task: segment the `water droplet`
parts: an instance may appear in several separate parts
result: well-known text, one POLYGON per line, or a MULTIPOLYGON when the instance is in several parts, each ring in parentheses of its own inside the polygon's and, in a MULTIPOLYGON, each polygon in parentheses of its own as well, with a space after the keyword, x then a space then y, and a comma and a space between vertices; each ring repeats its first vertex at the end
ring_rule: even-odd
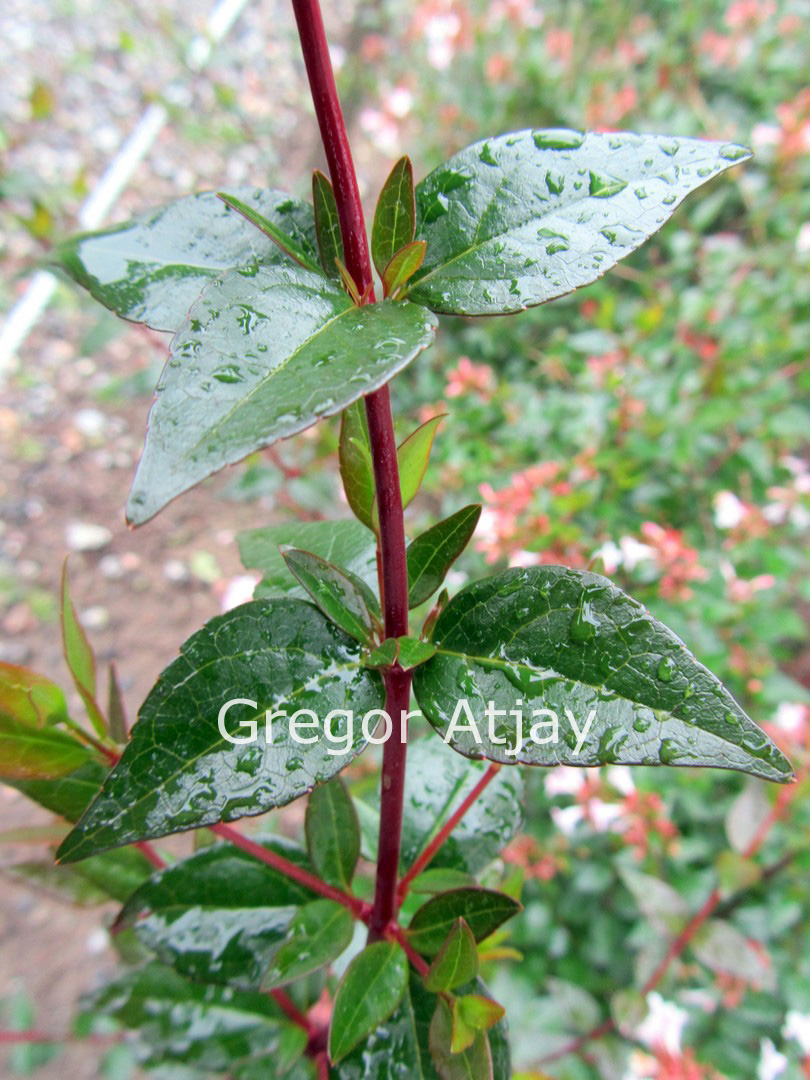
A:
POLYGON ((565 129, 550 129, 533 132, 533 139, 536 147, 540 149, 575 149, 581 146, 585 138, 584 132, 565 129))
POLYGON ((299 771, 303 766, 303 760, 299 757, 290 757, 285 764, 286 771, 290 772, 299 771))
POLYGON ((724 715, 724 719, 726 724, 735 726, 739 726, 739 719, 732 711, 727 711, 724 715))
POLYGON ((583 599, 570 624, 569 635, 573 641, 584 642, 592 640, 597 634, 599 623, 592 611, 591 605, 583 599))
POLYGON ((675 671, 675 664, 671 657, 663 656, 659 662, 657 669, 657 676, 660 681, 665 682, 670 682, 675 671))
POLYGON ((547 171, 545 178, 546 185, 549 192, 554 195, 558 195, 562 193, 564 189, 565 181, 565 177, 559 174, 555 176, 551 171, 547 171))
POLYGON ((665 196, 662 200, 663 205, 671 205, 675 203, 677 196, 672 194, 665 196))
POLYGON ((720 149, 719 154, 721 158, 731 161, 737 161, 750 156, 750 151, 745 147, 733 144, 728 144, 720 149))
POLYGON ((667 765, 675 763, 679 756, 679 749, 674 740, 668 739, 663 739, 659 749, 659 759, 662 764, 667 765))
POLYGON ((591 196, 598 197, 609 197, 615 195, 624 190, 627 186, 627 181, 605 174, 599 174, 591 171, 590 175, 589 192, 591 196))
POLYGON ((499 164, 496 158, 493 155, 489 143, 485 143, 479 152, 479 159, 485 164, 492 166, 496 166, 499 164))
POLYGON ((662 142, 659 144, 663 153, 671 157, 675 155, 680 148, 680 144, 675 140, 668 142, 662 142))
POLYGON ((648 730, 651 724, 650 718, 642 714, 637 714, 633 723, 633 727, 635 731, 642 733, 648 730))
POLYGON ((546 253, 550 255, 569 250, 570 244, 563 237, 550 242, 546 247, 546 253))
POLYGON ((231 364, 218 369, 213 372, 213 378, 223 383, 239 383, 244 381, 244 377, 238 366, 231 364))

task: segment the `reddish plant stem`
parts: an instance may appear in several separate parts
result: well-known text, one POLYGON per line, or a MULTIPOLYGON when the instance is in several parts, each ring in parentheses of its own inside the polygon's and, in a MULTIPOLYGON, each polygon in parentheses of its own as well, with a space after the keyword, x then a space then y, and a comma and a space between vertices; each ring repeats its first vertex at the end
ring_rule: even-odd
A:
POLYGON ((154 848, 148 841, 138 841, 133 846, 140 851, 155 868, 160 869, 164 869, 167 864, 154 848))
POLYGON ((410 884, 429 864, 435 855, 472 806, 501 769, 501 765, 497 763, 492 763, 454 812, 425 848, 401 880, 399 884, 399 904, 403 901, 406 895, 410 884))
POLYGON ((293 862, 246 837, 237 830, 225 824, 209 826, 210 831, 228 841, 293 880, 326 898, 336 901, 348 909, 357 919, 368 922, 370 907, 367 903, 324 882, 293 862))
POLYGON ((423 977, 429 972, 429 966, 426 962, 413 948, 408 941, 405 932, 397 924, 392 924, 388 926, 387 935, 390 939, 396 941, 403 949, 409 961, 416 971, 423 977))
MULTIPOLYGON (((345 124, 337 92, 321 12, 318 0, 292 0, 311 92, 335 196, 344 247, 346 266, 359 291, 370 303, 374 302, 373 279, 362 205, 345 124)), ((379 548, 385 633, 388 638, 408 634, 408 591, 404 525, 396 446, 388 387, 384 386, 366 397, 365 402, 380 524, 379 548)), ((380 840, 374 903, 370 924, 371 938, 378 938, 396 914, 396 884, 398 869, 404 789, 406 744, 398 738, 401 714, 408 711, 411 676, 396 667, 385 675, 386 709, 395 730, 385 745, 382 772, 380 840)))
POLYGON ((293 1023, 302 1028, 306 1032, 308 1036, 312 1034, 312 1026, 307 1017, 295 1004, 286 992, 281 989, 275 989, 270 991, 270 995, 284 1013, 293 1023))

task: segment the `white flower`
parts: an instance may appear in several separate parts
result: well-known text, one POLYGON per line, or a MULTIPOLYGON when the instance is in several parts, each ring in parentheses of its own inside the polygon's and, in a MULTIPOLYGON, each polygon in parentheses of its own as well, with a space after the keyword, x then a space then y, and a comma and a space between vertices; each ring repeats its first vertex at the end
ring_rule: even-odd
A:
POLYGON ((229 580, 222 599, 222 612, 228 611, 251 600, 259 579, 252 575, 237 575, 229 580))
POLYGON ((778 146, 781 140, 781 130, 779 126, 774 124, 760 123, 755 125, 751 132, 751 140, 754 150, 759 152, 771 147, 778 146))
POLYGON ((578 805, 574 805, 565 808, 553 807, 549 810, 555 826, 566 835, 572 835, 580 821, 584 819, 584 810, 582 806, 578 805))
POLYGON ((518 567, 524 568, 538 565, 539 559, 538 553, 522 550, 512 554, 509 560, 509 565, 511 568, 518 567))
POLYGON ((611 575, 621 566, 623 557, 621 548, 612 541, 608 541, 591 554, 593 559, 601 558, 604 568, 606 574, 611 575))
POLYGON ((689 1014, 672 1002, 665 1001, 661 995, 654 991, 647 996, 648 1014, 635 1032, 639 1040, 653 1050, 663 1050, 673 1056, 680 1053, 683 1030, 689 1018, 689 1014))
POLYGON ((799 1043, 803 1057, 810 1056, 810 1014, 801 1013, 796 1010, 790 1010, 787 1015, 785 1024, 782 1029, 782 1035, 787 1039, 794 1039, 799 1043))
POLYGON ((461 21, 457 13, 436 14, 428 20, 424 32, 428 47, 428 59, 431 65, 438 70, 446 69, 449 65, 455 52, 455 41, 461 29, 461 21))
POLYGON ((784 1072, 788 1065, 788 1060, 786 1056, 778 1051, 771 1040, 766 1038, 760 1041, 760 1058, 757 1073, 757 1080, 776 1080, 784 1072))
POLYGON ((748 513, 747 507, 735 494, 729 491, 719 491, 714 498, 714 515, 715 525, 721 529, 728 529, 736 527, 744 520, 748 513))
POLYGON ((796 251, 800 254, 806 254, 810 253, 810 222, 806 222, 800 227, 796 241, 796 251))
POLYGON ((807 713, 807 706, 800 703, 782 702, 777 708, 774 718, 774 723, 788 734, 797 736, 803 731, 807 713))
POLYGON ((553 769, 547 773, 544 784, 546 795, 550 797, 561 795, 576 795, 585 784, 585 774, 582 768, 561 766, 553 769))
POLYGON ((390 94, 385 102, 387 110, 394 116, 400 119, 404 118, 411 110, 413 105, 413 95, 407 87, 397 86, 390 94))
POLYGON ((587 808, 588 814, 595 830, 601 832, 607 831, 623 814, 623 809, 620 804, 608 802, 598 798, 588 800, 587 808))
POLYGON ((607 769, 607 779, 610 785, 624 796, 628 796, 634 793, 636 789, 630 766, 613 765, 607 769))

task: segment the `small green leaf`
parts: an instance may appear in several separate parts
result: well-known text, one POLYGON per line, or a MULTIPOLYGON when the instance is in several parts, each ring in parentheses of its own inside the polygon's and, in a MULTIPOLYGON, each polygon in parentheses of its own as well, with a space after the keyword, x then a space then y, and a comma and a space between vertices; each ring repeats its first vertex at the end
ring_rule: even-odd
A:
POLYGON ((374 264, 381 278, 394 255, 414 239, 415 211, 413 171, 410 159, 405 155, 394 166, 383 187, 376 207, 372 230, 371 247, 374 264))
POLYGON ((403 294, 437 312, 464 315, 489 315, 516 312, 560 296, 598 279, 658 230, 690 192, 751 155, 745 148, 698 139, 621 133, 587 133, 559 130, 528 130, 504 134, 465 148, 431 173, 416 187, 417 237, 428 242, 426 258, 403 294))
POLYGON ((489 1030, 503 1018, 505 1011, 503 1007, 488 997, 478 994, 466 994, 456 999, 454 1009, 463 1020, 466 1025, 477 1031, 489 1030))
POLYGON ((427 245, 425 241, 413 241, 394 254, 382 274, 382 279, 385 297, 393 296, 416 272, 421 266, 425 257, 427 245))
POLYGON ((346 709, 359 715, 384 705, 380 676, 360 666, 360 646, 335 626, 312 604, 293 599, 248 602, 210 621, 183 645, 180 656, 164 671, 142 707, 122 755, 99 794, 56 855, 64 861, 73 861, 115 846, 255 814, 292 801, 344 768, 365 746, 360 724, 345 742, 330 730, 309 731, 333 711, 346 709), (302 709, 314 712, 316 719, 297 715, 302 709))
POLYGON ((477 885, 474 876, 463 871, 446 868, 438 868, 430 867, 411 881, 410 892, 414 893, 431 895, 445 891, 477 885))
POLYGON ((424 308, 405 302, 383 302, 356 308, 338 285, 289 261, 278 265, 229 271, 207 286, 171 343, 170 357, 157 388, 145 444, 126 512, 132 524, 143 524, 178 495, 229 464, 308 427, 383 385, 432 342, 436 319, 424 308))
POLYGON ((406 990, 408 979, 408 964, 404 951, 396 943, 380 941, 366 947, 350 964, 338 987, 334 1001, 329 1033, 329 1056, 333 1063, 337 1063, 365 1038, 379 1027, 396 1009, 406 990))
POLYGON ((65 560, 62 573, 61 590, 61 625, 64 656, 78 693, 81 697, 90 720, 97 734, 103 737, 106 733, 106 723, 96 702, 96 668, 94 654, 76 614, 69 591, 67 560, 65 560))
POLYGON ((548 565, 507 571, 466 587, 445 607, 434 628, 437 655, 416 670, 413 689, 423 713, 455 750, 467 756, 507 763, 600 765, 605 763, 712 766, 738 770, 772 780, 790 782, 793 776, 789 762, 763 731, 756 726, 717 679, 695 659, 678 637, 607 579, 592 573, 548 565))
MULTIPOLYGON (((447 414, 441 414, 430 419, 418 428, 399 445, 397 453, 401 493, 403 509, 407 507, 418 492, 426 471, 434 438, 439 425, 447 414)), ((375 496, 372 508, 372 526, 375 532, 379 532, 379 520, 375 496)))
POLYGON ((354 306, 359 307, 363 305, 364 299, 359 289, 357 284, 342 260, 336 257, 335 263, 338 273, 338 278, 345 292, 351 299, 354 306))
POLYGON ((471 1044, 460 1052, 454 1052, 453 1047, 454 1027, 453 1016, 447 1003, 441 997, 437 1002, 429 1033, 429 1047, 432 1061, 441 1080, 492 1080, 494 1075, 492 1055, 488 1037, 484 1031, 474 1035, 471 1044))
POLYGON ((410 944, 419 952, 429 957, 437 954, 458 918, 464 918, 477 943, 486 938, 507 920, 523 909, 518 902, 502 893, 482 888, 466 888, 443 893, 432 898, 419 908, 411 920, 407 933, 410 944))
POLYGON ((335 565, 309 552, 287 547, 281 551, 289 570, 305 589, 323 613, 333 622, 351 636, 366 644, 374 632, 374 620, 368 608, 363 591, 335 565))
POLYGON ((372 529, 372 509, 375 493, 375 487, 368 429, 364 401, 356 401, 342 412, 339 442, 339 458, 340 472, 347 500, 355 516, 368 528, 372 529))
MULTIPOLYGON (((205 285, 230 268, 288 262, 286 257, 275 244, 258 233, 211 192, 185 197, 134 219, 99 232, 76 235, 55 248, 53 260, 98 301, 128 320, 144 323, 157 330, 177 331, 205 285)), ((315 258, 315 230, 312 208, 279 191, 244 188, 231 193, 277 226, 292 242, 315 258)))
POLYGON ((381 669, 393 666, 396 662, 399 655, 400 642, 398 638, 387 638, 374 648, 367 653, 363 661, 365 666, 374 669, 381 669))
POLYGON ((402 636, 396 639, 392 638, 386 639, 375 649, 369 653, 364 662, 367 667, 374 668, 383 668, 391 666, 398 661, 401 667, 406 670, 410 670, 425 662, 435 654, 435 647, 430 643, 408 636, 402 636))
POLYGON ((305 822, 307 845, 311 861, 324 880, 345 890, 349 890, 360 851, 360 829, 356 811, 351 797, 340 777, 335 777, 330 781, 315 788, 308 798, 305 822))
POLYGON ((91 759, 86 747, 71 735, 51 726, 42 726, 22 720, 0 708, 0 779, 14 781, 51 780, 71 772, 91 759))
POLYGON ((109 768, 90 756, 89 752, 85 751, 84 761, 76 768, 55 779, 45 778, 11 778, 5 775, 2 781, 18 790, 33 801, 55 814, 71 822, 76 822, 92 800, 97 795, 109 768))
POLYGON ((428 599, 441 585, 450 567, 466 547, 475 531, 482 509, 481 504, 472 504, 463 508, 414 539, 409 545, 406 552, 408 572, 409 606, 413 608, 428 599))
POLYGON ((345 262, 343 242, 337 207, 331 182, 320 170, 313 170, 313 199, 316 234, 321 266, 324 272, 333 279, 339 277, 336 261, 345 262))
POLYGON ((122 694, 119 682, 115 662, 110 662, 109 669, 108 717, 110 736, 115 742, 122 745, 126 743, 128 736, 126 713, 122 694))
POLYGON ((462 917, 453 924, 450 932, 437 953, 425 978, 425 988, 433 992, 453 990, 475 978, 478 973, 478 957, 475 939, 469 927, 462 917))
POLYGON ((235 196, 221 192, 217 195, 224 203, 243 217, 277 245, 282 252, 297 262, 306 269, 318 273, 321 269, 317 262, 309 256, 308 252, 291 237, 285 233, 271 220, 263 215, 256 209, 235 196))
POLYGON ((43 727, 66 723, 68 718, 66 701, 63 692, 55 683, 43 676, 25 668, 0 662, 0 712, 16 717, 20 722, 36 726, 43 727))
POLYGON ((321 899, 311 902, 300 909, 291 920, 285 940, 275 953, 269 968, 261 982, 261 988, 265 991, 288 984, 331 963, 348 947, 353 937, 354 920, 346 908, 334 901, 321 899))

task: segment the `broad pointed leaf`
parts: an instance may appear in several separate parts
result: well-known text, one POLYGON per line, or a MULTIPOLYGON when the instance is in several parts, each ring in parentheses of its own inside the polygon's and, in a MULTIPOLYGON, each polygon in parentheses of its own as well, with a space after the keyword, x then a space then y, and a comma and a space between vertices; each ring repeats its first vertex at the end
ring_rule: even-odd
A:
POLYGON ((139 525, 153 516, 169 501, 213 473, 278 440, 301 431, 385 383, 431 343, 436 318, 417 304, 385 302, 356 308, 338 285, 287 260, 286 264, 231 271, 209 284, 172 341, 170 358, 159 383, 143 453, 128 504, 128 520, 139 525))
POLYGON ((381 277, 393 256, 414 239, 415 215, 413 171, 410 160, 406 155, 395 164, 384 185, 377 203, 372 230, 371 247, 374 264, 381 277))
POLYGON ((598 279, 660 228, 690 191, 751 155, 744 147, 697 139, 620 133, 584 133, 562 130, 525 130, 478 142, 456 154, 417 185, 417 237, 428 242, 426 258, 404 293, 438 312, 465 315, 505 314, 540 304, 598 279))
POLYGON ((336 261, 345 262, 343 242, 337 207, 331 182, 320 170, 314 170, 313 175, 313 201, 316 233, 321 267, 326 274, 333 278, 339 277, 336 261))
POLYGON ((433 992, 453 990, 477 977, 478 971, 478 957, 475 939, 469 927, 463 918, 459 918, 454 924, 451 930, 435 957, 425 978, 425 988, 433 992))
POLYGON ((338 987, 334 1001, 329 1031, 329 1057, 333 1063, 338 1062, 384 1022, 394 1012, 406 991, 408 980, 408 963, 404 952, 400 946, 392 942, 379 941, 368 946, 351 962, 338 987))
POLYGON ((354 921, 349 911, 335 901, 320 899, 303 906, 290 921, 285 940, 275 953, 261 984, 263 991, 286 985, 331 963, 348 947, 352 940, 354 928, 354 921))
POLYGON ((786 783, 794 776, 788 760, 744 712, 717 678, 695 659, 678 637, 618 588, 600 575, 553 566, 509 570, 465 588, 452 600, 437 621, 433 637, 439 652, 415 673, 414 690, 421 709, 438 731, 462 754, 509 763, 598 765, 606 763, 713 766, 741 771, 786 783), (522 713, 524 742, 518 746, 518 719, 511 710, 522 713))
MULTIPOLYGON (((268 963, 281 942, 285 940, 290 922, 302 905, 313 899, 313 894, 272 867, 228 844, 205 848, 155 874, 128 899, 117 921, 118 928, 134 926, 140 942, 181 974, 203 983, 221 983, 257 989, 268 963)), ((312 871, 302 851, 285 842, 263 839, 261 845, 312 871)))
POLYGON ((369 641, 374 629, 374 622, 362 589, 343 573, 340 568, 312 553, 294 548, 286 548, 282 552, 285 561, 292 574, 301 584, 323 613, 333 622, 352 637, 364 643, 369 641))
POLYGON ((356 517, 365 525, 372 529, 372 509, 375 492, 375 487, 368 429, 365 408, 361 400, 350 405, 342 414, 339 444, 339 460, 341 477, 348 503, 356 517))
POLYGON ((312 718, 295 718, 299 710, 312 710, 324 726, 331 710, 344 709, 360 715, 384 704, 380 677, 360 666, 360 647, 308 603, 291 599, 250 602, 210 621, 183 645, 180 656, 165 670, 143 705, 123 754, 96 799, 57 853, 60 860, 71 861, 126 843, 258 813, 288 803, 334 775, 362 750, 364 742, 359 724, 344 742, 340 719, 327 732, 319 726, 310 744, 312 718), (256 703, 230 705, 221 720, 233 743, 220 731, 219 716, 229 702, 247 700, 256 703), (270 732, 264 719, 269 710, 270 732))
MULTIPOLYGON (((186 197, 99 232, 76 235, 57 247, 53 253, 56 262, 97 300, 122 317, 161 330, 176 332, 205 285, 229 268, 289 261, 279 248, 228 207, 212 191, 186 197)), ((313 208, 279 191, 243 187, 231 193, 268 219, 306 251, 315 254, 313 208)))
POLYGON ((466 922, 476 941, 482 941, 522 909, 519 903, 504 893, 482 888, 463 888, 439 894, 433 897, 420 907, 413 916, 407 930, 407 936, 411 946, 424 955, 433 956, 438 953, 457 920, 461 917, 466 922))
POLYGON ((488 1037, 486 1032, 474 1033, 471 1042, 462 1049, 454 1049, 454 1024, 453 1015, 447 1003, 442 999, 438 999, 433 1018, 430 1025, 429 1044, 433 1064, 441 1080, 491 1080, 494 1075, 492 1056, 488 1037))
POLYGON ((350 794, 340 777, 336 777, 314 789, 308 800, 305 821, 305 831, 310 859, 323 880, 347 891, 350 886, 360 852, 360 829, 356 811, 350 794))
POLYGON ((86 763, 90 758, 87 748, 73 736, 55 727, 24 721, 0 708, 0 778, 15 781, 49 781, 69 773, 86 763))
POLYGON ((396 293, 398 289, 405 285, 421 266, 424 261, 427 246, 425 241, 413 241, 401 249, 393 256, 383 272, 382 277, 385 297, 390 296, 396 293))
POLYGON ((56 865, 50 858, 46 861, 29 861, 15 864, 7 868, 7 873, 69 902, 84 905, 108 903, 112 900, 125 901, 149 875, 152 869, 151 864, 141 852, 132 847, 92 857, 75 866, 56 865))
POLYGON ((505 1011, 503 1007, 488 997, 478 994, 465 994, 456 999, 454 1010, 463 1021, 467 1025, 475 1030, 490 1030, 504 1015, 505 1011))
MULTIPOLYGON (((403 508, 407 507, 418 492, 427 469, 434 438, 439 425, 447 414, 440 414, 427 421, 418 428, 399 445, 397 453, 401 493, 403 508)), ((378 532, 379 526, 378 510, 375 497, 372 507, 372 527, 378 532)))
POLYGON ((54 779, 23 778, 11 779, 5 775, 3 781, 21 792, 33 801, 70 822, 76 822, 89 804, 98 793, 110 769, 95 758, 86 750, 83 762, 71 771, 54 779))
POLYGON ((0 662, 0 712, 14 716, 22 722, 43 727, 65 723, 68 719, 67 707, 64 695, 60 687, 44 676, 26 668, 0 662))
POLYGON ((475 531, 482 509, 480 504, 472 504, 463 508, 426 531, 411 542, 406 551, 408 572, 409 606, 413 608, 428 599, 441 585, 450 567, 465 548, 475 531))
POLYGON ((316 259, 311 256, 309 241, 303 246, 277 226, 274 221, 266 217, 253 207, 236 196, 220 192, 218 196, 224 203, 247 220, 251 224, 276 244, 281 251, 305 268, 316 273, 320 272, 320 267, 316 259))
POLYGON ((89 718, 97 734, 103 736, 106 732, 106 724, 96 701, 96 669, 95 656, 77 616, 70 594, 67 567, 67 560, 65 560, 62 573, 61 590, 61 626, 64 656, 67 665, 77 690, 82 699, 89 718))

